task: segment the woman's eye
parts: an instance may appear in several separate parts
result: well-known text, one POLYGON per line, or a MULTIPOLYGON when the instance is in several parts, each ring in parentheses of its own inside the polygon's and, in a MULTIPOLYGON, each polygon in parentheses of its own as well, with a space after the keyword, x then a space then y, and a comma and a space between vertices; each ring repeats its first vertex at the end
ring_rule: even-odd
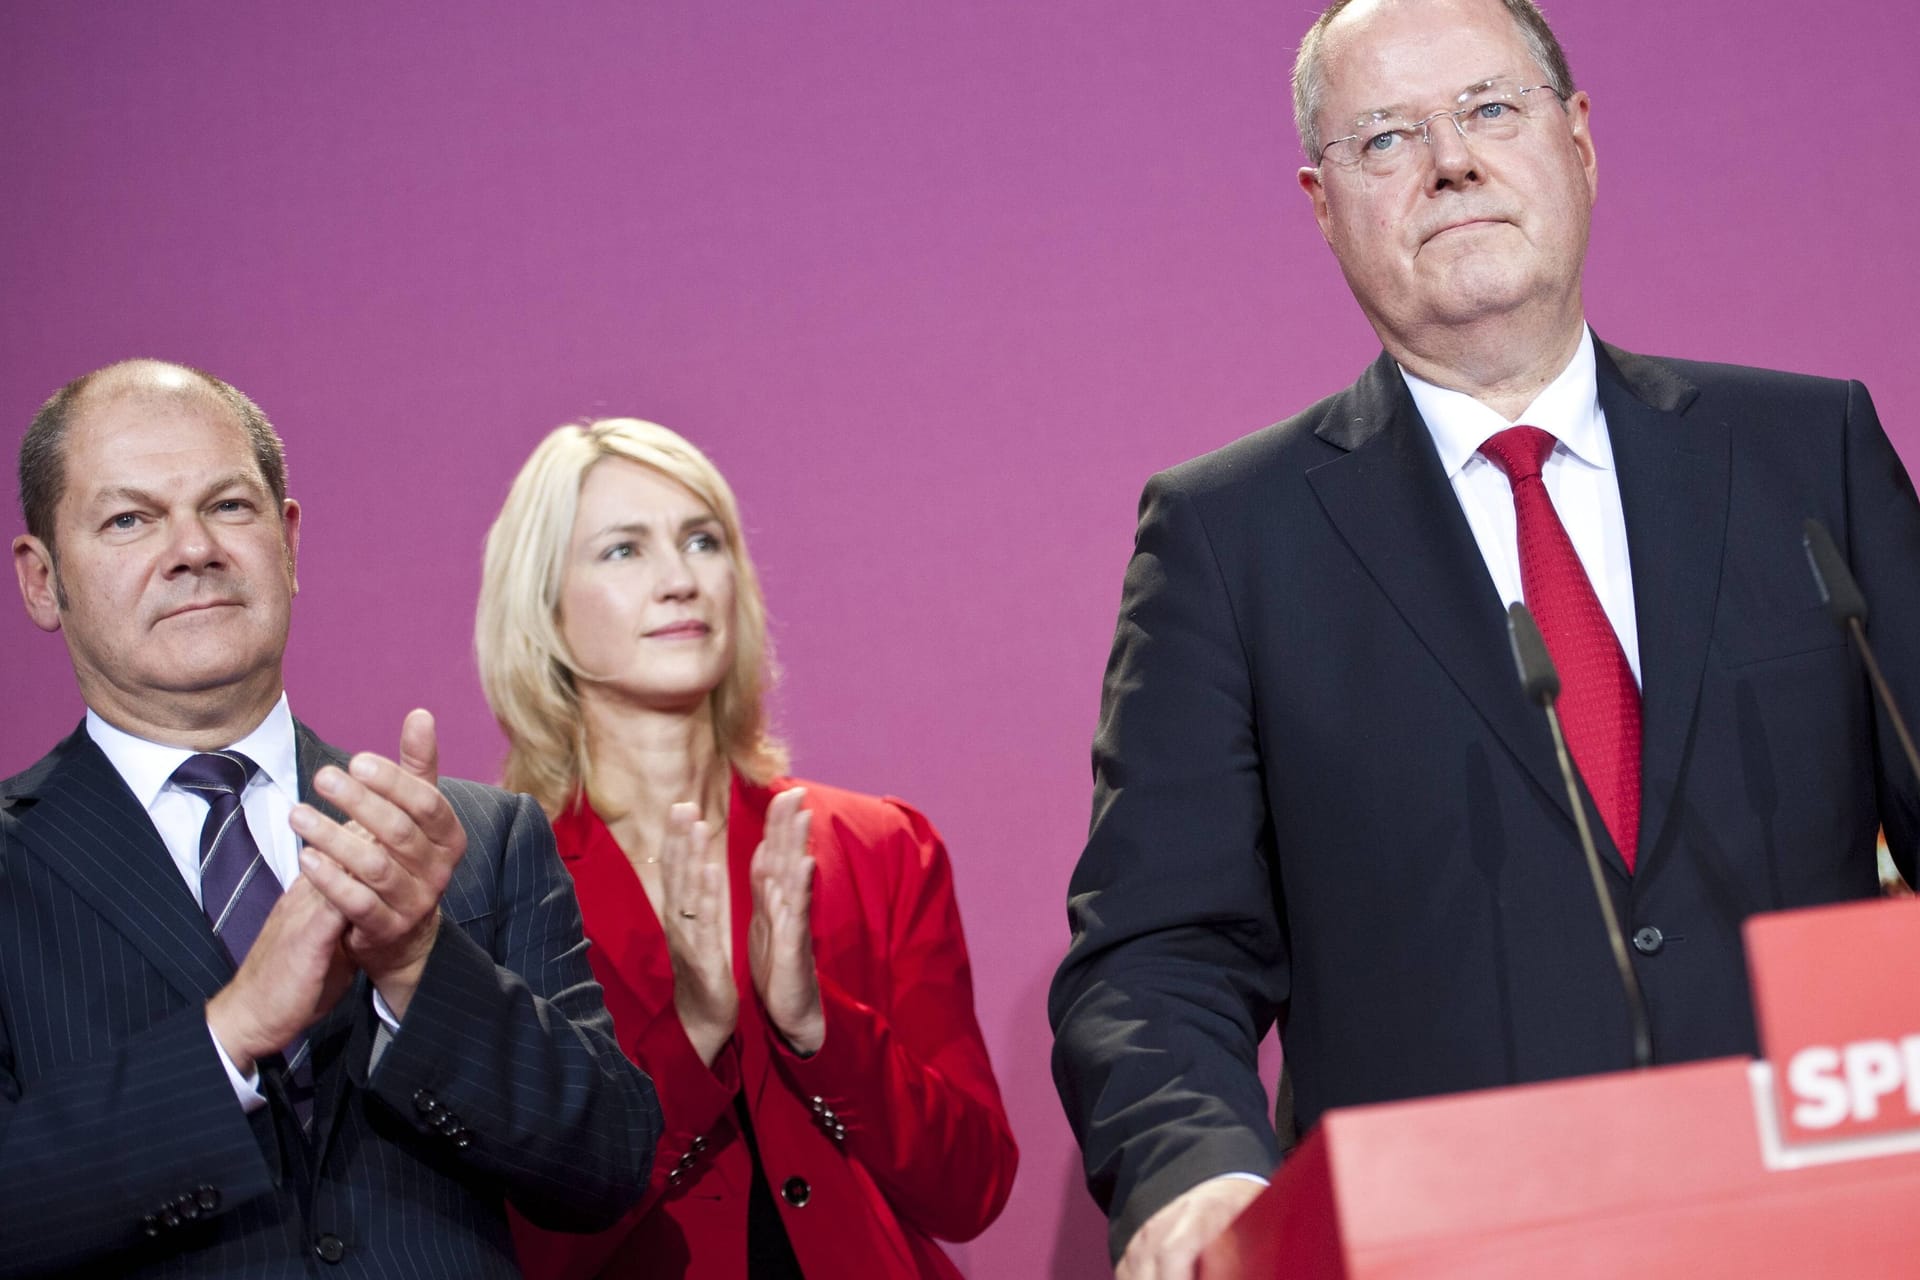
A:
POLYGON ((610 546, 601 553, 600 560, 623 560, 632 558, 636 551, 634 544, 630 542, 620 542, 610 546))
POLYGON ((709 552, 719 550, 721 545, 717 536, 710 532, 703 531, 694 533, 687 539, 686 546, 688 551, 709 552))

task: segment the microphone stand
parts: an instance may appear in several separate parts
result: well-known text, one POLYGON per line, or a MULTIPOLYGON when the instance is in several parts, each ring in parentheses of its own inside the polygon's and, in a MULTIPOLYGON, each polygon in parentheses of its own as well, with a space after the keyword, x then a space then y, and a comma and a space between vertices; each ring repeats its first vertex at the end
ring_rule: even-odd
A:
POLYGON ((1542 636, 1526 605, 1517 602, 1509 608, 1509 634, 1524 693, 1544 711, 1555 748, 1559 768, 1575 820, 1577 832, 1628 1006, 1633 1039, 1634 1066, 1642 1069, 1652 1064, 1651 1034, 1642 991, 1630 959, 1586 813, 1573 763, 1567 748, 1555 704, 1561 685, 1542 636))

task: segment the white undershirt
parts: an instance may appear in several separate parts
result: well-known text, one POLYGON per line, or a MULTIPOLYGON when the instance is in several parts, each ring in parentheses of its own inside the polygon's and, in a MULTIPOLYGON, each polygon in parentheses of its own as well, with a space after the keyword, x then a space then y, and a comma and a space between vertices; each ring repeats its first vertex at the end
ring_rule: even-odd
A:
POLYGON ((1606 420, 1598 399, 1592 332, 1583 329, 1581 342, 1570 363, 1512 423, 1473 397, 1428 383, 1402 368, 1400 372, 1425 423, 1496 588, 1504 603, 1524 602, 1517 545, 1515 509, 1507 476, 1477 451, 1485 439, 1515 424, 1526 424, 1552 433, 1559 441, 1543 467, 1542 479, 1621 645, 1637 683, 1640 679, 1640 656, 1624 517, 1606 420))

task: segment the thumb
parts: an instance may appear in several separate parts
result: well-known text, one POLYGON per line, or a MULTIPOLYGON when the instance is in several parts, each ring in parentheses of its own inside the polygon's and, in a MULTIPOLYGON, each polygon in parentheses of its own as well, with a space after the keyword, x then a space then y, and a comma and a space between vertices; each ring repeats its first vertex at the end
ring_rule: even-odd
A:
POLYGON ((431 713, 420 707, 409 712, 403 723, 400 739, 399 765, 406 772, 430 782, 438 782, 438 748, 435 722, 431 713))

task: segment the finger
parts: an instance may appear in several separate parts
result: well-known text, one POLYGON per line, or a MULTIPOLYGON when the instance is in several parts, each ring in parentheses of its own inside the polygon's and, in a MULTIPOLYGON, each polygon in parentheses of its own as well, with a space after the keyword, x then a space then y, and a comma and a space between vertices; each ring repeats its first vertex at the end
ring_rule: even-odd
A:
POLYGON ((815 865, 815 859, 807 853, 812 817, 811 812, 802 812, 794 825, 794 852, 787 864, 782 880, 783 888, 789 896, 804 906, 809 902, 815 865))
POLYGON ((711 954, 721 954, 724 950, 729 922, 726 914, 723 869, 711 862, 698 867, 699 893, 698 897, 696 931, 704 950, 711 954))
POLYGON ((404 771, 431 784, 437 783, 439 775, 437 733, 434 717, 425 708, 415 708, 404 718, 400 739, 399 765, 404 771))
POLYGON ((382 897, 405 895, 415 877, 404 864, 369 835, 338 823, 307 804, 298 804, 292 812, 288 823, 300 837, 304 845, 312 847, 348 874, 353 876, 382 897))
MULTIPOLYGON (((313 787, 349 819, 345 830, 410 861, 426 858, 431 842, 411 815, 387 798, 341 770, 328 766, 315 773, 313 787)), ((328 825, 339 825, 326 818, 328 825)))
POLYGON ((304 879, 338 911, 348 925, 377 942, 387 941, 405 932, 408 921, 378 893, 331 858, 310 845, 301 850, 300 863, 304 879))
POLYGON ((692 872, 693 865, 692 844, 698 813, 697 805, 681 803, 670 807, 659 853, 663 908, 683 905, 694 896, 695 882, 692 872))
POLYGON ((412 823, 437 847, 465 851, 465 832, 446 798, 431 781, 415 775, 394 762, 375 753, 363 752, 352 757, 348 770, 354 781, 406 814, 412 823))
POLYGON ((783 876, 796 849, 805 846, 796 844, 794 837, 794 821, 805 789, 796 789, 778 794, 769 805, 763 836, 749 869, 750 877, 783 876))

